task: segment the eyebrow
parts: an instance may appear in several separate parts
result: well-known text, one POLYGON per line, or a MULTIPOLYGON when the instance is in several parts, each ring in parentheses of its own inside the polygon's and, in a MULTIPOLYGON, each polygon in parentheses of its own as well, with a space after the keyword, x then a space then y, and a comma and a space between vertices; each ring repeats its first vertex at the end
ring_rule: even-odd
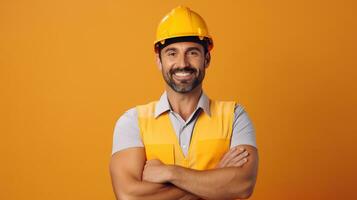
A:
POLYGON ((169 51, 177 51, 177 49, 175 48, 168 48, 163 52, 165 53, 169 51))
MULTIPOLYGON (((187 47, 186 53, 188 51, 197 50, 197 51, 201 52, 200 48, 196 47, 189 47, 188 49, 187 47)), ((165 53, 169 51, 177 51, 177 48, 171 47, 172 48, 168 48, 163 52, 165 53)))
POLYGON ((197 47, 190 47, 186 50, 189 51, 196 50, 200 52, 201 52, 201 49, 197 47))

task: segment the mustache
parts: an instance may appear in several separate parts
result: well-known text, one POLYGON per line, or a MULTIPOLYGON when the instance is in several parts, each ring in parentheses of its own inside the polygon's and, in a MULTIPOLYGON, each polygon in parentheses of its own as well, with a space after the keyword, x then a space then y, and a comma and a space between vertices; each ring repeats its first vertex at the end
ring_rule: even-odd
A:
POLYGON ((196 69, 188 66, 189 67, 179 68, 171 69, 170 72, 170 74, 173 74, 179 72, 185 72, 192 73, 196 73, 197 71, 196 69))

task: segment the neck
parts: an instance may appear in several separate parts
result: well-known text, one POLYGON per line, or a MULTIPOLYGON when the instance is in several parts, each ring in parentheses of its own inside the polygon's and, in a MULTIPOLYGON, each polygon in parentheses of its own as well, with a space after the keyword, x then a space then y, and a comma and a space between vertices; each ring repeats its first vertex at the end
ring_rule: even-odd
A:
POLYGON ((173 110, 177 113, 186 121, 196 109, 198 102, 202 92, 202 88, 201 85, 200 85, 195 88, 195 89, 188 93, 180 93, 176 92, 173 90, 168 86, 166 88, 168 99, 171 106, 173 110))

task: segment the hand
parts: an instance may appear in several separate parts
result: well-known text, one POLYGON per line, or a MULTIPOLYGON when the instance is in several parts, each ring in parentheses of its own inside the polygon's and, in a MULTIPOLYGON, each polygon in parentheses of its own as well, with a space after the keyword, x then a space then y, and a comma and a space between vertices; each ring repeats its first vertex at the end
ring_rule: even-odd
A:
POLYGON ((155 159, 153 160, 147 160, 143 171, 143 180, 146 181, 156 183, 164 183, 168 181, 169 175, 169 170, 167 165, 163 164, 160 160, 155 159))
POLYGON ((233 167, 240 167, 244 165, 247 161, 247 156, 250 154, 242 147, 237 147, 239 146, 232 148, 225 154, 216 167, 216 168, 233 167))

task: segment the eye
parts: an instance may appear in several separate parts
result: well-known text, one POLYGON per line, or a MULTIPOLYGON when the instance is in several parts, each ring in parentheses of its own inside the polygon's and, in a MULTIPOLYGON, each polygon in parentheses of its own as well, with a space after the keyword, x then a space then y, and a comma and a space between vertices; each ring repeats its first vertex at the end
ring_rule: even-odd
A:
POLYGON ((176 54, 176 52, 172 51, 170 52, 168 52, 167 55, 170 56, 175 56, 176 54))
POLYGON ((188 55, 194 56, 198 56, 199 54, 200 53, 196 50, 193 50, 189 51, 188 55))

